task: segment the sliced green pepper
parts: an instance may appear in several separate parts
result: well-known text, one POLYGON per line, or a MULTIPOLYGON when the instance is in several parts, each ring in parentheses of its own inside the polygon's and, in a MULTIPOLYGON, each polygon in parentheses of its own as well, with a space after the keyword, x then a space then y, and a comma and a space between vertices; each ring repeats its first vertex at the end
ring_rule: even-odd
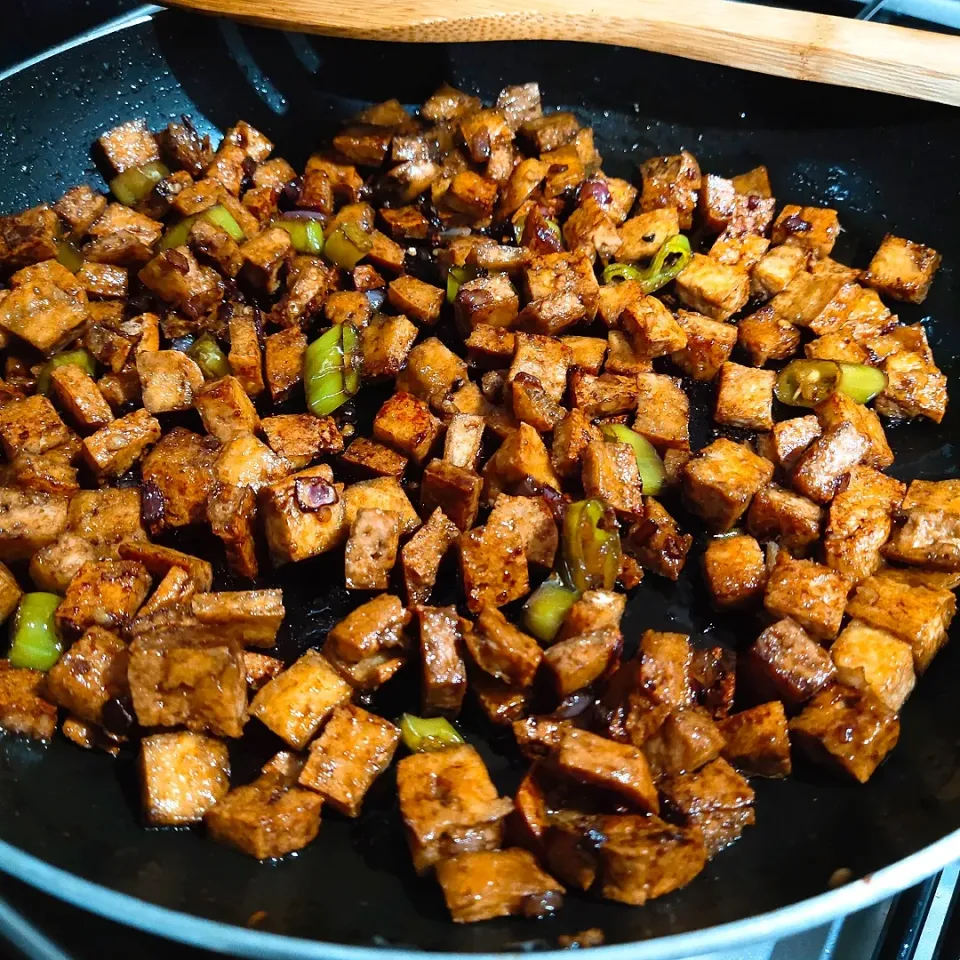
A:
POLYGON ((186 245, 191 227, 197 220, 201 219, 225 231, 237 242, 244 240, 246 236, 235 219, 226 208, 221 205, 217 205, 197 214, 183 219, 168 229, 160 240, 159 249, 163 250, 186 245))
POLYGON ((199 366, 206 380, 213 380, 221 378, 230 374, 231 368, 228 359, 216 339, 209 333, 204 333, 188 348, 187 353, 199 366))
POLYGON ((626 263, 615 262, 607 265, 604 269, 602 275, 603 282, 607 284, 617 281, 631 280, 641 282, 644 277, 644 270, 634 265, 626 263))
POLYGON ((304 383, 307 403, 312 412, 319 417, 329 415, 354 395, 359 389, 358 333, 350 323, 342 323, 334 326, 307 347, 304 363, 304 383))
POLYGON ((56 242, 57 250, 57 260, 60 264, 73 273, 77 273, 81 268, 84 263, 82 253, 72 242, 60 240, 56 242))
POLYGON ((36 386, 38 394, 48 395, 50 390, 51 376, 54 369, 66 365, 75 365, 81 367, 89 376, 93 377, 95 373, 95 360, 91 353, 84 348, 80 348, 62 352, 51 357, 41 369, 37 377, 36 386))
POLYGON ((110 190, 121 204, 132 207, 144 200, 151 192, 157 183, 170 175, 170 171, 161 161, 157 160, 137 167, 126 170, 110 181, 110 190))
POLYGON ((62 652, 62 642, 55 620, 55 612, 62 598, 53 593, 36 592, 24 594, 21 598, 11 625, 11 644, 8 656, 12 667, 47 671, 56 663, 62 652))
POLYGON ((401 717, 400 724, 401 737, 405 746, 412 752, 425 752, 439 750, 463 744, 465 740, 447 719, 441 717, 426 719, 405 712, 401 717))
POLYGON ((578 591, 564 583, 557 573, 553 573, 547 580, 543 581, 526 602, 523 609, 524 624, 530 633, 544 643, 553 642, 565 618, 580 595, 578 591))
POLYGON ((790 406, 815 407, 830 397, 838 388, 841 377, 841 371, 838 364, 830 360, 806 359, 797 359, 790 362, 779 372, 775 385, 775 395, 780 402, 790 406))
POLYGON ((618 524, 613 510, 607 502, 597 497, 569 504, 566 508, 563 529, 563 552, 564 578, 567 584, 581 593, 589 589, 612 589, 619 573, 621 562, 621 550, 618 524))
POLYGON ((327 237, 325 242, 324 251, 326 258, 335 265, 345 269, 353 269, 359 262, 372 248, 372 240, 356 222, 350 221, 338 225, 327 237))
POLYGON ((627 443, 634 449, 644 494, 655 496, 661 493, 666 479, 665 467, 657 451, 647 439, 625 425, 619 424, 606 424, 601 427, 602 435, 609 441, 627 443))
POLYGON ((324 239, 323 224, 319 220, 307 219, 298 219, 282 220, 278 219, 270 221, 270 226, 285 230, 289 235, 294 248, 299 254, 320 255, 324 248, 324 239))
POLYGON ((878 368, 863 364, 837 361, 841 373, 838 389, 858 403, 865 404, 884 391, 887 385, 888 379, 885 373, 878 368))
POLYGON ((661 288, 671 281, 686 267, 692 256, 689 240, 681 233, 664 242, 648 267, 642 269, 626 263, 613 263, 604 268, 603 275, 604 284, 617 280, 637 280, 647 295, 661 288))
POLYGON ((447 302, 453 304, 461 286, 465 283, 477 277, 478 273, 476 269, 471 267, 466 266, 460 267, 452 266, 448 269, 446 294, 447 302))

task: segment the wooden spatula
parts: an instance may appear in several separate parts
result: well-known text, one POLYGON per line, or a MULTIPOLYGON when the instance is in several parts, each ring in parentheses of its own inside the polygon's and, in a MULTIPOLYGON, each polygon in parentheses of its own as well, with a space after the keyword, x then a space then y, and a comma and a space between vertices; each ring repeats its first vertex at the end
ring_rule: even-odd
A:
POLYGON ((877 23, 722 0, 372 0, 167 0, 170 4, 270 27, 354 38, 410 42, 462 42, 535 39, 568 40, 635 47, 775 75, 873 90, 960 106, 960 38, 877 23))

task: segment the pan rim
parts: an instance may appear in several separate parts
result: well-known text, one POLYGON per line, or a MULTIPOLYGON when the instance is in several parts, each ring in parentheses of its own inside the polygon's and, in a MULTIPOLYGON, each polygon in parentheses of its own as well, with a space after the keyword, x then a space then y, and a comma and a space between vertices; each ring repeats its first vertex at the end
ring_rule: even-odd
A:
MULTIPOLYGON (((310 960, 381 960, 388 953, 393 960, 424 960, 425 955, 442 960, 501 960, 520 952, 472 953, 351 945, 260 931, 171 909, 82 878, 0 839, 0 871, 45 893, 100 917, 165 939, 224 954, 268 960, 298 956, 310 960)), ((704 929, 647 940, 634 941, 591 948, 591 955, 601 960, 679 960, 768 940, 777 940, 816 927, 878 903, 930 877, 960 857, 960 828, 897 862, 840 887, 772 911, 704 929)), ((141 25, 168 10, 148 3, 0 72, 0 83, 46 60, 119 31, 141 25)), ((542 960, 559 960, 569 956, 569 950, 537 951, 542 960)), ((13 907, 0 899, 0 915, 14 915, 13 907)))

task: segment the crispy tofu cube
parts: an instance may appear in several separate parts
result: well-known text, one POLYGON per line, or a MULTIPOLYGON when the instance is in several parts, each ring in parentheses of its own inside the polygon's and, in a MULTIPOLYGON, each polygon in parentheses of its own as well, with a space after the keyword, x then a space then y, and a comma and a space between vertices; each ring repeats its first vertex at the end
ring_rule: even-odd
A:
POLYGON ((686 306, 714 320, 723 321, 728 319, 745 305, 749 296, 749 280, 746 272, 738 267, 727 266, 707 256, 695 253, 690 262, 678 276, 675 282, 677 295, 686 306))
POLYGON ((247 646, 269 647, 275 644, 278 631, 285 614, 281 591, 276 589, 246 591, 204 592, 196 594, 191 601, 191 611, 199 623, 216 627, 221 638, 247 646))
POLYGON ((506 381, 511 382, 519 373, 526 373, 536 378, 549 396, 558 403, 566 393, 568 368, 574 363, 571 348, 557 338, 517 333, 514 339, 514 350, 506 381))
POLYGON ((666 208, 676 208, 680 229, 687 230, 692 226, 693 215, 702 181, 701 171, 695 157, 683 150, 679 155, 651 158, 640 165, 643 187, 640 201, 641 209, 645 212, 666 208))
POLYGON ((128 692, 127 669, 128 657, 126 644, 117 636, 99 627, 92 627, 64 653, 47 675, 47 693, 54 701, 75 715, 91 723, 101 724, 104 704, 110 699, 124 695, 128 692))
POLYGON ((350 323, 358 329, 364 327, 372 315, 372 307, 366 293, 358 291, 334 291, 327 296, 323 306, 325 318, 332 324, 350 323))
POLYGON ((427 457, 441 430, 441 422, 431 413, 427 403, 410 393, 396 392, 384 403, 374 418, 373 433, 375 439, 396 449, 420 463, 427 457))
POLYGON ((106 197, 84 184, 70 188, 52 207, 68 228, 67 238, 74 241, 82 239, 87 233, 90 227, 102 214, 106 207, 106 197))
POLYGON ((499 494, 487 522, 489 526, 502 524, 520 533, 524 546, 524 552, 528 562, 548 569, 552 568, 559 542, 558 528, 552 512, 543 497, 513 496, 499 494))
POLYGON ((362 509, 358 511, 346 544, 345 563, 345 584, 348 589, 361 590, 384 590, 388 588, 390 572, 395 564, 399 547, 399 518, 395 513, 374 509, 362 509))
POLYGON ((892 713, 898 713, 914 688, 915 676, 911 647, 885 630, 873 628, 855 619, 845 628, 831 648, 831 655, 836 666, 838 681, 846 686, 870 693, 892 713))
MULTIPOLYGON (((610 330, 608 334, 606 357, 604 365, 604 372, 608 374, 625 375, 633 376, 639 373, 650 372, 652 368, 652 360, 640 358, 631 341, 622 331, 610 330)), ((599 358, 603 363, 603 355, 599 358)))
POLYGON ((255 692, 267 683, 271 679, 279 674, 285 667, 283 661, 274 657, 250 651, 243 651, 242 655, 248 687, 255 692))
POLYGON ((159 150, 157 142, 143 119, 129 121, 102 134, 97 142, 107 160, 111 165, 115 173, 119 174, 129 169, 142 166, 159 159, 159 150))
POLYGON ((210 524, 212 533, 223 542, 228 567, 233 574, 251 580, 257 576, 259 568, 254 537, 254 526, 257 508, 255 493, 248 487, 225 486, 218 483, 211 491, 206 504, 206 518, 210 524))
POLYGON ((776 697, 789 706, 798 706, 835 680, 836 671, 828 653, 794 620, 783 619, 762 632, 747 654, 747 674, 760 697, 776 697))
POLYGON ((418 332, 416 326, 404 316, 393 316, 377 315, 361 332, 361 350, 364 374, 371 377, 394 376, 403 369, 418 332))
POLYGON ((623 642, 622 636, 616 627, 602 627, 591 632, 570 636, 555 643, 544 653, 544 663, 550 675, 558 697, 563 699, 576 692, 585 689, 595 682, 613 672, 618 664, 623 642))
POLYGON ((801 714, 790 721, 789 728, 793 742, 815 760, 840 770, 864 784, 897 742, 900 728, 898 718, 869 693, 852 689, 841 684, 835 684, 817 695, 805 708, 801 714))
POLYGON ((801 271, 795 275, 788 285, 770 301, 768 308, 774 318, 799 326, 809 326, 817 321, 832 304, 844 285, 843 278, 835 274, 815 274, 801 271))
POLYGON ((642 482, 637 465, 635 452, 629 444, 594 439, 587 446, 583 454, 583 464, 582 479, 584 490, 588 497, 598 497, 604 499, 619 513, 629 517, 641 517, 643 513, 642 482))
POLYGON ((772 242, 776 245, 785 243, 799 246, 817 258, 829 256, 833 248, 840 229, 837 211, 828 208, 806 207, 788 204, 781 211, 773 225, 772 234, 772 242))
POLYGON ((209 810, 225 797, 229 789, 230 763, 226 745, 216 739, 193 732, 181 731, 150 735, 141 741, 139 764, 142 800, 146 821, 153 826, 176 826, 200 821, 209 810))
POLYGON ((801 337, 800 330, 792 323, 778 316, 773 306, 768 305, 740 321, 737 327, 738 342, 748 354, 753 366, 762 366, 771 360, 785 359, 795 353, 800 344, 801 337))
MULTIPOLYGON (((740 218, 739 214, 732 225, 719 236, 710 249, 709 256, 726 265, 740 268, 749 274, 752 269, 766 253, 770 245, 769 240, 752 232, 741 234, 740 230, 752 231, 763 224, 767 211, 760 207, 754 212, 746 210, 752 201, 738 198, 737 208, 747 212, 747 216, 740 218)), ((769 208, 772 220, 772 204, 769 208)))
MULTIPOLYGON (((507 365, 513 357, 516 341, 516 334, 504 327, 495 327, 488 324, 477 324, 470 332, 465 342, 470 363, 477 366, 498 368, 507 365)), ((551 338, 542 338, 546 341, 551 338)))
POLYGON ((420 519, 402 486, 395 477, 381 477, 355 483, 346 488, 343 495, 344 511, 344 521, 349 529, 352 525, 360 509, 369 507, 395 512, 399 517, 401 537, 411 533, 420 525, 420 519))
POLYGON ((364 797, 377 777, 387 769, 391 761, 400 737, 400 729, 389 722, 356 706, 345 704, 335 710, 320 736, 311 745, 309 756, 298 778, 299 784, 317 792, 335 809, 349 817, 359 816, 364 797))
POLYGON ((693 543, 693 537, 682 532, 674 519, 653 496, 643 497, 642 518, 631 525, 624 542, 624 550, 645 569, 672 580, 676 581, 685 564, 687 555, 693 543))
POLYGON ((199 265, 188 247, 182 246, 159 253, 137 274, 142 283, 153 293, 162 300, 191 318, 198 318, 215 306, 223 297, 224 287, 219 275, 213 268, 199 265))
POLYGON ((651 359, 681 350, 686 346, 687 340, 686 335, 682 327, 660 300, 650 295, 638 300, 627 304, 620 315, 619 320, 624 330, 630 337, 637 356, 644 359, 651 359))
POLYGON ((574 114, 566 112, 556 112, 550 114, 528 119, 521 123, 519 133, 522 139, 527 140, 537 153, 550 152, 573 142, 580 128, 579 122, 574 114))
POLYGON ((403 606, 397 597, 389 594, 380 594, 352 611, 329 632, 326 643, 326 649, 340 659, 353 663, 359 662, 385 649, 405 647, 406 641, 402 630, 410 620, 410 613, 403 606))
POLYGON ((297 561, 332 550, 342 542, 349 527, 345 514, 342 484, 333 482, 333 472, 329 466, 321 464, 262 487, 258 497, 264 528, 272 559, 275 565, 297 561), (313 507, 318 500, 332 500, 317 508, 313 507))
POLYGON ((348 701, 352 694, 352 687, 342 679, 326 658, 316 650, 309 649, 293 665, 266 684, 256 695, 250 707, 250 712, 295 749, 302 750, 336 707, 348 701))
POLYGON ((289 470, 289 466, 278 457, 261 441, 248 432, 234 437, 222 446, 214 463, 214 476, 220 484, 235 486, 248 486, 255 491, 283 477, 289 470))
POLYGON ((775 424, 772 432, 773 450, 776 463, 785 470, 791 470, 801 455, 822 432, 819 421, 814 414, 785 420, 775 424))
POLYGON ((296 385, 302 381, 304 358, 307 346, 306 337, 300 327, 291 327, 265 337, 265 366, 267 382, 274 404, 285 400, 296 385))
POLYGON ((670 712, 652 735, 644 741, 642 749, 654 777, 675 776, 695 770, 718 757, 724 741, 708 712, 697 705, 687 709, 670 712))
POLYGON ((419 643, 421 658, 421 702, 423 715, 428 716, 444 715, 454 717, 459 713, 467 685, 466 666, 460 654, 463 642, 463 631, 460 619, 454 607, 437 607, 419 606, 417 610, 419 625, 419 643))
POLYGON ((722 438, 702 450, 684 467, 684 497, 691 510, 703 518, 714 531, 720 533, 729 531, 746 511, 754 494, 769 482, 773 474, 773 465, 765 459, 756 455, 744 445, 722 438))
POLYGON ((804 247, 794 244, 783 244, 771 248, 750 271, 752 294, 767 299, 783 291, 793 278, 807 267, 808 253, 804 247))
POLYGON ((766 608, 774 617, 791 618, 818 639, 828 641, 836 637, 840 627, 851 583, 846 577, 827 567, 809 560, 794 560, 781 550, 770 574, 764 598, 766 608))
POLYGON ((396 385, 398 390, 404 390, 426 401, 436 408, 453 391, 469 380, 466 363, 436 338, 430 337, 409 351, 406 368, 397 378, 396 385))
POLYGON ((77 475, 77 469, 61 458, 56 449, 45 455, 21 454, 8 466, 8 483, 25 491, 71 496, 80 490, 77 475))
POLYGON ((848 421, 841 421, 833 424, 818 438, 812 442, 798 459, 792 471, 792 484, 798 492, 820 503, 829 502, 837 493, 850 470, 861 462, 868 452, 868 442, 854 424, 848 421))
POLYGON ((686 336, 686 345, 671 354, 671 360, 685 373, 695 380, 704 381, 713 379, 729 358, 738 339, 738 327, 710 319, 697 313, 681 310, 677 314, 677 322, 686 336))
POLYGON ((573 604, 563 622, 556 638, 559 641, 608 628, 618 631, 626 603, 625 595, 617 592, 597 589, 585 591, 573 604))
POLYGON ((883 392, 875 401, 875 409, 883 415, 896 419, 923 416, 940 424, 945 414, 947 403, 947 379, 939 369, 922 355, 912 351, 903 351, 887 357, 883 364, 883 369, 889 381, 883 392))
POLYGON ((948 590, 873 576, 862 582, 847 604, 847 614, 877 629, 887 630, 897 638, 909 644, 913 652, 915 673, 921 675, 947 640, 947 631, 956 609, 956 597, 948 590))
POLYGON ((726 361, 721 367, 714 418, 716 422, 730 426, 761 431, 773 429, 772 407, 773 403, 773 390, 777 374, 772 371, 759 370, 726 361))
POLYGON ((45 692, 46 676, 40 671, 12 668, 7 660, 0 660, 0 728, 7 732, 42 740, 50 740, 56 731, 57 721, 57 707, 40 695, 45 692))
POLYGON ((693 703, 693 691, 690 674, 693 655, 688 636, 684 634, 647 630, 642 635, 640 647, 640 668, 638 681, 640 686, 655 703, 662 704, 671 709, 685 709, 693 703))
POLYGON ((590 419, 630 412, 636 408, 638 391, 637 378, 633 376, 619 376, 608 373, 596 377, 576 369, 571 376, 570 391, 573 406, 579 409, 590 419))
POLYGON ((477 666, 492 676, 512 686, 528 687, 532 684, 543 655, 536 640, 516 628, 493 606, 483 606, 474 628, 465 632, 466 647, 477 666))
POLYGON ((883 547, 883 556, 890 560, 945 570, 960 570, 960 545, 957 540, 960 527, 960 516, 942 510, 927 510, 915 508, 907 511, 903 520, 883 547))
POLYGON ((52 354, 79 334, 88 317, 88 305, 85 292, 79 287, 76 292, 68 292, 49 280, 38 279, 14 287, 0 302, 0 329, 15 335, 46 355, 52 354))
POLYGON ((105 560, 86 563, 72 580, 56 613, 57 626, 68 636, 77 637, 92 626, 122 629, 126 627, 147 596, 152 581, 146 569, 140 562, 123 560, 105 560))
POLYGON ((461 852, 498 849, 503 832, 502 820, 514 805, 508 798, 499 798, 480 755, 472 746, 462 745, 439 751, 413 754, 402 759, 397 766, 397 788, 401 814, 405 823, 415 868, 422 874, 440 861, 461 852))
POLYGON ((163 578, 174 567, 182 567, 190 576, 199 592, 208 592, 212 586, 212 567, 210 563, 172 548, 150 543, 145 540, 127 539, 120 543, 118 550, 121 559, 139 561, 155 578, 163 578))
POLYGON ((114 418, 111 409, 93 379, 79 367, 71 364, 67 364, 56 368, 51 375, 51 384, 54 392, 61 405, 69 412, 70 416, 79 429, 86 431, 94 431, 111 422, 114 418))
POLYGON ((589 443, 602 440, 601 433, 580 410, 574 409, 555 427, 550 455, 551 464, 556 473, 566 478, 576 470, 589 443))
POLYGON ((109 264, 85 263, 77 273, 77 280, 86 292, 89 299, 126 299, 128 287, 128 273, 126 268, 109 264))
POLYGON ((240 246, 242 265, 238 276, 240 280, 257 290, 269 294, 275 294, 280 286, 282 269, 289 264, 295 254, 289 234, 280 228, 274 227, 263 230, 240 246))
POLYGON ((206 520, 207 501, 214 482, 212 470, 216 454, 215 443, 182 427, 176 427, 165 435, 144 459, 141 472, 145 487, 160 498, 157 518, 152 525, 156 530, 165 527, 178 527, 206 520))
POLYGON ((8 460, 12 461, 23 454, 43 454, 67 442, 70 438, 70 431, 61 420, 51 402, 39 393, 29 397, 5 404, 0 410, 0 443, 8 460))
POLYGON ((485 606, 498 607, 524 596, 529 590, 528 572, 523 538, 519 531, 502 524, 492 526, 488 524, 461 534, 459 542, 461 572, 469 610, 477 613, 485 606))
POLYGON ((57 241, 60 225, 56 212, 47 205, 41 205, 19 213, 0 218, 0 263, 6 269, 16 269, 57 257, 57 241))
POLYGON ((544 254, 534 259, 525 271, 525 293, 529 302, 521 316, 527 319, 535 332, 547 335, 554 335, 582 320, 590 321, 596 316, 599 293, 599 288, 590 259, 581 251, 544 254))
POLYGON ((771 483, 762 489, 754 496, 747 514, 747 529, 762 542, 775 541, 793 556, 804 556, 820 536, 822 513, 821 508, 810 500, 771 483))
POLYGON ((680 230, 677 208, 673 207, 662 207, 642 213, 625 221, 619 228, 620 246, 618 256, 623 262, 632 262, 652 258, 666 241, 679 234, 680 230))
POLYGON ((198 365, 183 352, 175 350, 141 351, 137 356, 137 371, 140 378, 144 407, 150 414, 190 410, 204 384, 203 375, 198 365))
POLYGON ((641 373, 636 376, 637 390, 637 415, 632 428, 660 449, 689 449, 689 401, 679 379, 656 373, 641 373))
POLYGON ((584 783, 608 789, 618 794, 648 813, 658 813, 659 801, 649 766, 643 752, 627 744, 618 743, 584 730, 570 729, 565 732, 556 754, 557 765, 563 773, 584 783))
POLYGON ((5 621, 15 610, 23 593, 16 578, 5 564, 0 563, 0 622, 5 621))
POLYGON ((29 492, 11 487, 0 487, 0 559, 6 562, 30 559, 36 552, 58 540, 67 525, 68 501, 66 497, 38 492, 29 492))
POLYGON ((894 463, 894 457, 886 438, 882 424, 874 411, 862 404, 858 403, 839 390, 816 408, 816 415, 824 432, 835 424, 850 422, 867 442, 867 449, 861 461, 867 466, 882 470, 894 463))
POLYGON ((469 280, 459 286, 454 304, 455 316, 466 330, 483 324, 498 328, 509 327, 514 324, 520 309, 519 296, 507 276, 499 274, 469 280))
POLYGON ((873 257, 864 278, 865 283, 894 299, 914 303, 924 302, 941 260, 940 254, 931 248, 887 233, 873 257))
POLYGON ((431 325, 437 322, 444 299, 444 291, 411 276, 401 276, 390 282, 388 289, 388 301, 398 312, 424 324, 431 325))
POLYGON ((206 431, 224 443, 236 437, 253 433, 259 425, 260 421, 255 409, 239 379, 233 376, 225 376, 202 387, 197 393, 195 401, 206 431))
POLYGON ((616 223, 592 196, 588 195, 569 216, 563 226, 563 238, 568 249, 582 251, 592 262, 598 258, 603 263, 607 263, 616 256, 621 246, 621 242, 616 223))
POLYGON ((310 413, 297 414, 280 414, 260 420, 260 429, 274 453, 291 463, 296 469, 303 469, 320 456, 340 453, 343 449, 343 438, 333 418, 316 416, 310 413))
POLYGON ((762 594, 766 586, 767 572, 764 553, 759 544, 753 537, 745 534, 711 539, 704 554, 704 569, 707 585, 714 602, 721 607, 736 606, 755 599, 762 594))
POLYGON ((509 434, 495 454, 488 461, 482 471, 485 483, 485 496, 491 503, 505 488, 528 481, 558 490, 562 485, 552 465, 548 451, 540 435, 529 424, 521 423, 518 428, 509 434))
POLYGON ((723 758, 744 774, 773 778, 782 778, 790 775, 792 767, 787 719, 782 701, 774 700, 734 714, 719 722, 719 729, 726 742, 721 751, 723 758))
POLYGON ((481 477, 473 470, 457 467, 443 460, 435 459, 429 463, 424 471, 421 483, 421 509, 425 514, 440 508, 462 531, 468 530, 477 518, 483 484, 481 477))
POLYGON ((492 215, 498 192, 497 183, 469 170, 455 174, 444 196, 444 203, 451 210, 477 221, 487 218, 492 215))
POLYGON ((411 605, 427 602, 436 580, 440 564, 449 549, 456 541, 460 533, 459 529, 443 512, 440 508, 436 508, 428 520, 401 549, 401 562, 408 601, 411 605))
POLYGON ((485 425, 484 419, 478 415, 456 413, 449 421, 444 440, 443 460, 456 467, 474 470, 480 451, 485 425))

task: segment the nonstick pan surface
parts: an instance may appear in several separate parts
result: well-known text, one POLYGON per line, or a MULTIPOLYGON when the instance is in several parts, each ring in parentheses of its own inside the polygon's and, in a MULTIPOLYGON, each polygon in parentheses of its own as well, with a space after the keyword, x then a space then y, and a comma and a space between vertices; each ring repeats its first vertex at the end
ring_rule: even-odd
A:
MULTIPOLYGON (((837 207, 844 228, 835 256, 863 267, 887 230, 938 248, 944 262, 927 303, 900 311, 905 323, 926 318, 930 339, 956 400, 942 425, 906 424, 890 429, 898 476, 938 479, 958 475, 958 323, 960 112, 934 105, 782 80, 623 49, 559 43, 410 46, 319 39, 244 28, 166 11, 74 46, 0 80, 0 212, 52 200, 75 181, 101 183, 88 149, 100 132, 125 119, 143 116, 154 129, 187 112, 201 130, 222 130, 241 117, 266 132, 296 167, 362 104, 392 97, 417 105, 443 80, 493 99, 503 84, 538 80, 547 105, 572 109, 594 128, 606 171, 633 178, 638 160, 687 147, 705 170, 727 175, 767 163, 779 200, 837 207)), ((840 783, 801 763, 789 781, 756 781, 757 824, 686 889, 637 909, 571 894, 558 917, 544 921, 503 920, 458 927, 449 922, 436 883, 414 877, 397 810, 391 773, 374 785, 359 822, 326 815, 318 840, 298 855, 263 865, 205 839, 199 831, 155 831, 140 827, 133 760, 86 753, 59 739, 47 747, 11 737, 0 740, 0 868, 92 910, 152 931, 233 954, 361 959, 369 947, 473 953, 555 947, 557 935, 600 926, 609 945, 600 952, 641 959, 687 956, 811 926, 889 895, 960 855, 960 700, 956 692, 960 644, 952 644, 940 655, 903 710, 901 743, 866 787, 840 783), (829 878, 841 867, 850 870, 856 881, 827 894, 829 878), (263 911, 256 931, 244 928, 252 914, 263 911)), ((756 620, 716 615, 705 600, 696 551, 678 585, 650 576, 631 599, 623 627, 629 653, 645 627, 688 631, 699 644, 744 646, 758 634, 756 620)), ((288 659, 316 644, 352 604, 342 585, 342 560, 323 557, 272 573, 266 581, 283 587, 288 614, 278 649, 288 659)), ((509 736, 467 716, 467 735, 481 748, 502 791, 512 791, 523 772, 509 736)), ((234 782, 245 781, 278 744, 252 721, 251 731, 233 751, 234 782)), ((416 704, 416 682, 398 679, 377 707, 388 714, 416 704)), ((176 541, 187 550, 216 551, 201 535, 186 531, 176 541)), ((701 414, 694 440, 708 442, 708 414, 701 414)), ((710 395, 698 393, 694 405, 707 411, 710 395)))

